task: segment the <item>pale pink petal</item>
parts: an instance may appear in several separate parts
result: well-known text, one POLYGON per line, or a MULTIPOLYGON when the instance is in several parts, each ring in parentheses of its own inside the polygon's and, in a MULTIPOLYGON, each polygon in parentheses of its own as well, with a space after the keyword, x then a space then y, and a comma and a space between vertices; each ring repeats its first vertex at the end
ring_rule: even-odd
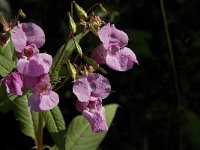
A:
POLYGON ((115 28, 114 24, 111 24, 109 23, 105 25, 99 30, 98 34, 101 41, 102 41, 105 48, 105 49, 109 50, 110 45, 114 45, 112 44, 119 46, 121 48, 125 47, 128 43, 128 37, 126 33, 122 31, 115 28))
POLYGON ((20 53, 22 52, 26 45, 27 39, 26 35, 23 31, 20 25, 15 27, 14 27, 11 32, 11 38, 14 45, 16 51, 20 53))
POLYGON ((53 91, 52 91, 48 94, 50 95, 42 95, 41 98, 40 102, 39 107, 41 110, 48 110, 54 108, 59 102, 59 98, 58 94, 53 91))
POLYGON ((52 63, 52 56, 45 53, 40 53, 32 57, 28 60, 24 59, 19 59, 18 63, 17 64, 17 69, 21 74, 29 76, 36 77, 41 75, 46 74, 48 73, 52 63))
POLYGON ((46 95, 40 94, 32 94, 29 99, 28 103, 28 107, 29 106, 31 110, 39 112, 44 110, 48 110, 53 108, 57 105, 59 101, 59 97, 58 94, 52 91, 50 93, 46 95))
POLYGON ((42 29, 37 25, 33 23, 22 23, 20 24, 23 31, 26 35, 27 39, 27 43, 26 43, 27 45, 34 44, 35 44, 37 48, 39 48, 43 46, 45 42, 45 35, 42 29))
POLYGON ((76 96, 81 102, 88 102, 88 101, 90 98, 91 92, 90 85, 87 80, 86 77, 81 77, 77 80, 76 80, 73 86, 73 92, 76 96))
POLYGON ((132 68, 135 63, 137 64, 138 62, 136 58, 136 56, 132 50, 126 47, 125 47, 118 52, 113 55, 112 54, 108 54, 106 58, 106 63, 111 69, 119 71, 126 71, 130 69, 132 69, 132 68))
POLYGON ((91 90, 92 88, 91 97, 93 97, 103 99, 105 99, 110 94, 111 90, 111 86, 109 82, 105 77, 100 74, 96 73, 92 73, 88 74, 88 75, 87 79, 90 84, 91 90))

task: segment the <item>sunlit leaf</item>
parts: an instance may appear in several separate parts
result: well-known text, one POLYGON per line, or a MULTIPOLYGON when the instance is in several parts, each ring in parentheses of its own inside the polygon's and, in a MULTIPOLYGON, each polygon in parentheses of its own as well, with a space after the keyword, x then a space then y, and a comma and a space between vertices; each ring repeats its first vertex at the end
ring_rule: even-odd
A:
POLYGON ((31 111, 29 107, 28 106, 28 101, 29 93, 25 94, 26 95, 15 97, 17 98, 10 102, 12 102, 12 107, 15 114, 16 118, 20 123, 20 128, 23 133, 28 136, 34 139, 36 139, 37 135, 37 131, 38 113, 31 111))
POLYGON ((44 119, 45 123, 46 126, 52 138, 56 145, 59 150, 65 150, 65 144, 64 146, 65 138, 66 128, 63 116, 62 115, 58 106, 57 106, 51 110, 46 111, 42 112, 42 115, 44 119))

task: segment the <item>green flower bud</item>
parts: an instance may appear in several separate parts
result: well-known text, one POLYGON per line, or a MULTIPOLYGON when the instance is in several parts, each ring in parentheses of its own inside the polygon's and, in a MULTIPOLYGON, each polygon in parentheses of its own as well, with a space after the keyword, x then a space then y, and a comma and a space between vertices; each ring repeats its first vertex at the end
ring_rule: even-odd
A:
POLYGON ((69 21, 69 27, 73 34, 76 33, 76 25, 73 19, 70 14, 71 13, 68 13, 69 21))
POLYGON ((77 74, 77 72, 75 68, 71 63, 69 59, 66 63, 69 71, 73 79, 76 80, 77 74))
POLYGON ((82 57, 83 54, 82 49, 77 41, 74 39, 74 42, 77 50, 80 56, 82 57))
POLYGON ((83 8, 78 5, 78 4, 74 2, 76 12, 79 17, 79 18, 84 20, 88 18, 87 14, 83 8))
POLYGON ((25 18, 26 18, 26 14, 21 10, 23 9, 20 9, 19 12, 20 17, 25 18))

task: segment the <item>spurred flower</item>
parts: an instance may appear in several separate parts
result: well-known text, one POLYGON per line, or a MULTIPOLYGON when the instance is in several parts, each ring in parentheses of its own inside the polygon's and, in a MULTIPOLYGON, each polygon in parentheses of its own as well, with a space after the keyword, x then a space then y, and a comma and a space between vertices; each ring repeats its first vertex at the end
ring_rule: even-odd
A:
POLYGON ((15 95, 23 95, 22 89, 23 87, 23 77, 20 73, 16 72, 13 72, 11 73, 7 76, 4 78, 4 81, 6 88, 7 93, 13 93, 15 95))
POLYGON ((29 58, 31 59, 19 59, 18 63, 17 64, 17 68, 18 72, 19 72, 24 75, 28 76, 37 77, 41 75, 46 74, 48 73, 52 63, 52 56, 48 54, 44 53, 40 53, 35 55, 31 57, 29 58))
POLYGON ((39 48, 43 46, 45 42, 45 35, 42 29, 37 25, 33 23, 21 23, 13 28, 11 32, 11 38, 13 42, 15 48, 18 53, 22 53, 26 46, 34 44, 37 48, 39 48))
POLYGON ((76 107, 83 115, 89 122, 92 128, 93 132, 98 132, 105 131, 109 130, 106 124, 105 114, 105 111, 102 105, 102 99, 105 99, 109 95, 111 91, 111 87, 109 82, 106 78, 101 75, 97 73, 90 73, 86 76, 83 76, 76 80, 73 87, 73 93, 77 96, 78 100, 77 99, 76 107))
POLYGON ((104 64, 106 63, 111 69, 119 71, 126 71, 132 68, 135 63, 138 63, 135 55, 133 51, 125 46, 127 46, 128 42, 128 37, 126 33, 122 31, 115 28, 114 24, 112 24, 108 23, 100 29, 98 33, 99 37, 102 42, 102 44, 101 44, 95 48, 95 49, 92 53, 92 58, 99 64, 104 64))
POLYGON ((88 102, 88 100, 92 100, 94 101, 98 99, 104 99, 109 95, 111 91, 111 87, 109 82, 105 77, 100 74, 96 73, 90 73, 86 76, 83 76, 79 78, 79 79, 75 81, 73 88, 73 92, 81 102, 88 102))
POLYGON ((99 99, 95 100, 97 101, 90 101, 90 100, 87 102, 82 102, 78 100, 77 99, 76 106, 76 107, 78 111, 82 112, 83 116, 87 119, 91 126, 93 132, 100 132, 107 131, 108 129, 106 122, 105 115, 105 110, 103 106, 102 105, 102 101, 99 99))
MULTIPOLYGON (((30 85, 29 83, 29 86, 32 86, 31 90, 33 93, 30 97, 28 102, 28 106, 29 106, 31 110, 37 111, 39 112, 44 110, 48 110, 53 108, 57 105, 59 101, 59 97, 57 93, 53 91, 52 90, 51 84, 49 83, 50 79, 48 74, 44 75, 41 76, 37 78, 39 79, 34 78, 36 79, 30 77, 26 79, 33 79, 31 80, 34 84, 35 82, 35 85, 30 85)), ((26 80, 25 82, 27 82, 26 80)))

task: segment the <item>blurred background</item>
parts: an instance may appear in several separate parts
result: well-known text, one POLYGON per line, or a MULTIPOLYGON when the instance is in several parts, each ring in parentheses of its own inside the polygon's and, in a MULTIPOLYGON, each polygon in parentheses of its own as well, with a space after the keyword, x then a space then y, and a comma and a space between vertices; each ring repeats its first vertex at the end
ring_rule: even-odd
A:
MULTIPOLYGON (((103 18, 104 21, 114 23, 118 29, 125 31, 129 37, 129 42, 128 47, 132 49, 135 53, 139 62, 133 69, 126 72, 116 72, 104 66, 108 73, 106 76, 111 82, 113 93, 104 102, 103 104, 118 103, 120 106, 106 137, 101 144, 99 150, 111 150, 109 149, 123 150, 200 150, 200 73, 199 69, 200 61, 200 23, 199 16, 200 12, 199 8, 200 4, 200 0, 168 0, 164 0, 166 12, 172 44, 180 93, 179 99, 177 99, 177 91, 175 87, 171 61, 166 40, 160 4, 159 0, 101 0, 76 0, 85 10, 89 9, 95 2, 100 2, 107 9, 107 13, 99 13, 103 18)), ((68 32, 68 24, 67 11, 70 11, 70 0, 61 0, 57 1, 51 0, 0 0, 0 11, 3 11, 8 20, 15 17, 21 8, 28 17, 20 20, 23 22, 34 22, 43 28, 46 36, 46 43, 41 50, 54 55, 58 49, 64 42, 68 32)), ((19 125, 12 112, 2 112, 0 115, 1 124, 0 122, 0 149, 5 150, 23 150, 30 149, 34 144, 31 138, 27 137, 20 132, 19 125)), ((75 109, 75 96, 71 93, 72 83, 70 80, 59 92, 61 101, 59 105, 64 116, 67 124, 71 121, 74 116, 79 114, 75 109)), ((83 50, 90 54, 100 41, 94 35, 89 34, 81 44, 83 50)), ((52 145, 53 143, 45 129, 45 144, 52 145)))

